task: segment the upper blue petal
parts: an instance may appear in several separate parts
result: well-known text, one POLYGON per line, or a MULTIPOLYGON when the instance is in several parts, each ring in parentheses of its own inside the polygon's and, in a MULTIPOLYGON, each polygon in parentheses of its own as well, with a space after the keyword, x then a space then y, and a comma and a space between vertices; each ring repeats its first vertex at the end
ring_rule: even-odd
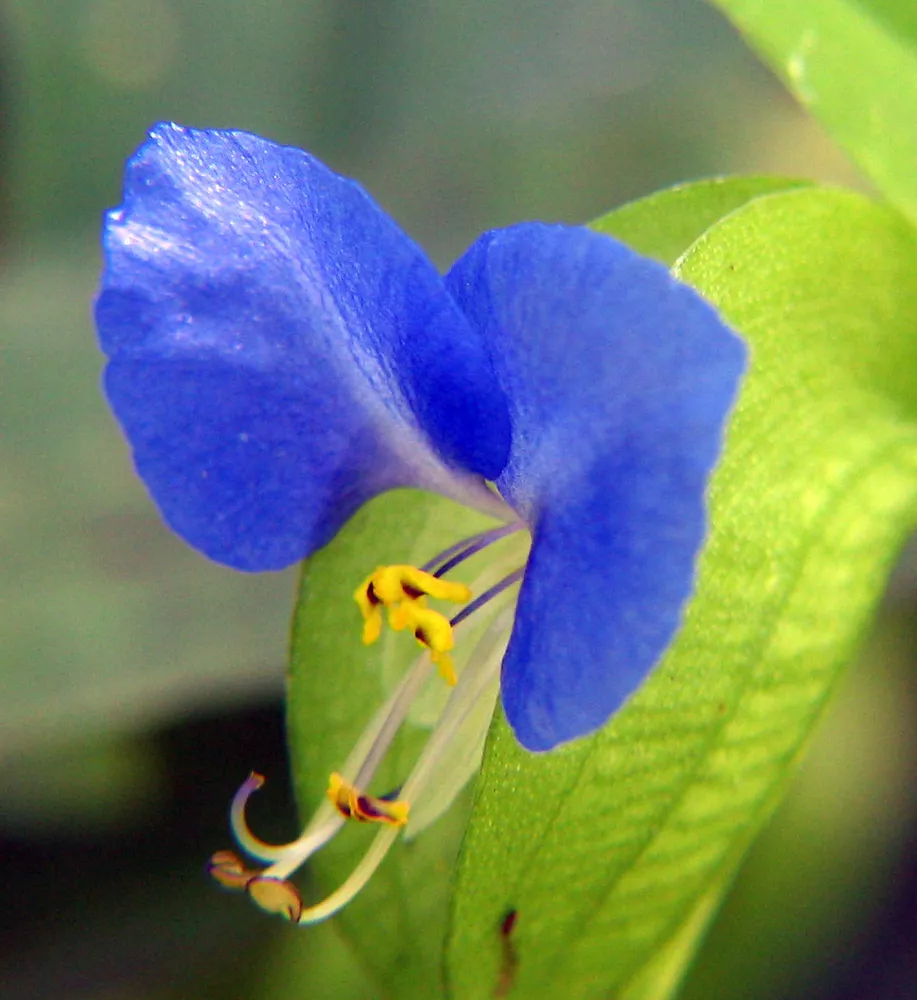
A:
POLYGON ((534 541, 520 594, 515 626, 503 664, 502 695, 506 715, 522 745, 542 751, 600 727, 634 690, 671 642, 693 584, 696 558, 705 534, 705 493, 709 475, 721 451, 725 425, 745 363, 746 349, 707 303, 658 265, 609 238, 580 228, 527 224, 483 235, 446 277, 448 286, 474 324, 484 331, 511 412, 513 435, 509 464, 497 481, 501 493, 530 522, 534 541))
POLYGON ((505 463, 509 445, 509 417, 480 337, 451 300, 431 262, 357 184, 341 178, 304 152, 238 132, 198 131, 163 123, 127 164, 123 204, 105 218, 106 265, 95 313, 102 347, 111 360, 105 377, 109 399, 132 444, 137 468, 168 521, 187 540, 218 561, 247 570, 279 568, 301 558, 329 539, 360 503, 383 489, 401 485, 427 486, 460 496, 481 488, 476 477, 496 478, 505 463))

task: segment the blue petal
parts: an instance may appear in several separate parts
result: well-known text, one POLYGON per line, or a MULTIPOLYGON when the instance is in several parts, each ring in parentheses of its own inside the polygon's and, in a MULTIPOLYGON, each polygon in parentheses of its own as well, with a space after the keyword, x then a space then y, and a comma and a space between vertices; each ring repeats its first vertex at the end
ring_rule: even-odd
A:
POLYGON ((107 215, 104 236, 107 263, 95 312, 102 346, 111 361, 105 378, 109 399, 133 446, 138 469, 169 524, 212 558, 244 570, 273 569, 297 561, 325 542, 365 499, 384 489, 402 485, 426 486, 465 499, 486 495, 478 477, 497 477, 510 447, 508 415, 479 336, 455 307, 430 261, 359 186, 334 174, 306 153, 239 132, 198 132, 163 123, 126 166, 124 205, 107 215))
POLYGON ((470 319, 485 332, 510 409, 514 433, 509 465, 496 482, 502 494, 531 524, 534 543, 520 595, 515 627, 503 665, 502 695, 506 714, 523 746, 543 751, 600 727, 640 683, 670 643, 693 585, 696 558, 705 534, 705 491, 711 470, 721 452, 724 428, 746 361, 744 345, 697 294, 674 280, 662 266, 640 257, 609 238, 578 228, 528 224, 484 235, 454 267, 446 282, 470 319))

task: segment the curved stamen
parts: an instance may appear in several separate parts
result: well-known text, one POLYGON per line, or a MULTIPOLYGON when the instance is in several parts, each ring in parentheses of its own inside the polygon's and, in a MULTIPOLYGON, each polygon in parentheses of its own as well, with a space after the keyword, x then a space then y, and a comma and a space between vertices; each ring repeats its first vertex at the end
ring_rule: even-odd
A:
POLYGON ((398 827, 386 826, 375 837, 369 849, 355 869, 340 887, 318 904, 302 909, 297 922, 301 925, 313 924, 326 919, 341 909, 357 895, 369 881, 385 857, 400 832, 398 827))
MULTIPOLYGON (((409 802, 423 789, 440 757, 488 686, 496 679, 501 657, 493 655, 495 646, 506 638, 512 618, 512 609, 506 609, 491 622, 476 648, 472 660, 463 672, 434 732, 421 754, 415 767, 399 794, 402 799, 409 802)), ((318 904, 302 909, 297 922, 301 925, 317 923, 333 915, 358 894, 374 874, 398 836, 399 828, 388 826, 377 834, 370 847, 355 869, 340 887, 318 904)))
POLYGON ((316 814, 300 836, 293 841, 280 845, 269 844, 253 834, 245 816, 245 807, 250 796, 264 785, 264 777, 253 772, 240 787, 233 799, 230 812, 230 824, 237 843, 250 856, 264 863, 269 863, 300 856, 303 861, 331 839, 344 822, 331 810, 316 814))
MULTIPOLYGON (((362 889, 394 843, 400 827, 409 822, 410 803, 423 791, 450 743, 491 684, 491 699, 496 696, 496 683, 501 655, 495 655, 497 645, 507 639, 513 609, 503 609, 487 626, 441 715, 439 721, 400 794, 399 801, 392 802, 358 791, 368 786, 438 657, 447 659, 452 643, 428 634, 432 623, 416 617, 420 614, 441 618, 445 636, 451 641, 452 630, 523 577, 521 567, 501 579, 450 620, 412 602, 415 636, 430 649, 416 660, 362 734, 339 774, 332 775, 332 786, 345 796, 348 809, 341 809, 341 794, 331 794, 335 804, 324 800, 299 838, 285 845, 270 845, 254 835, 247 824, 245 809, 249 797, 265 783, 263 777, 253 772, 236 793, 231 806, 231 826, 242 849, 270 867, 261 872, 248 871, 231 852, 220 852, 211 859, 210 871, 215 879, 228 888, 245 889, 258 906, 301 924, 313 923, 332 915, 362 889), (285 879, 331 839, 344 823, 346 815, 387 824, 348 879, 333 893, 318 905, 304 909, 297 889, 285 879)), ((467 540, 451 560, 453 566, 498 539, 518 530, 516 525, 505 525, 467 540)))
MULTIPOLYGON (((263 777, 253 772, 237 791, 231 806, 231 827, 241 848, 252 857, 272 866, 264 875, 276 878, 285 878, 332 838, 346 821, 327 801, 321 803, 310 822, 297 839, 284 845, 270 845, 252 833, 245 816, 245 808, 248 798, 264 784, 263 777)), ((432 670, 428 654, 418 658, 364 731, 340 772, 357 787, 367 787, 408 712, 411 704, 432 670)))
POLYGON ((270 862, 282 856, 290 845, 270 845, 252 833, 245 815, 245 808, 248 800, 253 793, 262 787, 265 781, 264 777, 253 771, 239 788, 233 798, 230 811, 230 825, 238 845, 250 856, 264 862, 270 862))
MULTIPOLYGON (((416 695, 431 673, 432 665, 428 655, 418 658, 364 732, 340 772, 344 778, 360 789, 367 787, 404 720, 416 695)), ((283 880, 299 867, 331 837, 326 837, 319 843, 313 843, 311 835, 314 827, 316 833, 333 827, 332 836, 346 821, 325 798, 318 808, 314 817, 301 838, 289 845, 287 851, 263 873, 265 877, 283 880)))

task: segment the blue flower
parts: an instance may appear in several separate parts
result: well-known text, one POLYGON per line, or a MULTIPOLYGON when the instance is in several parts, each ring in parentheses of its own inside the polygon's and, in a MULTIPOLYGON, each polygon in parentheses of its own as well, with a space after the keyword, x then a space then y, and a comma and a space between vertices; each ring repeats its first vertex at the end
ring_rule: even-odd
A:
MULTIPOLYGON (((543 751, 597 729, 635 689, 670 644, 693 586, 696 559, 705 535, 705 493, 745 362, 745 348, 707 303, 660 266, 607 237, 579 227, 527 223, 483 234, 442 278, 425 255, 357 184, 338 176, 307 153, 240 132, 198 131, 162 123, 127 164, 123 205, 107 215, 104 234, 106 264, 96 308, 108 398, 134 449, 136 467, 170 526, 212 559, 245 571, 278 569, 302 559, 327 542, 362 503, 383 491, 407 485, 432 490, 492 514, 513 529, 524 527, 532 540, 527 562, 493 593, 521 581, 499 688, 506 715, 523 747, 543 751)), ((383 606, 393 627, 410 628, 448 671, 451 623, 427 606, 448 563, 480 551, 492 537, 461 543, 416 578, 406 566, 361 584, 367 629, 376 635, 383 606)), ((338 814, 367 819, 392 810, 343 778, 332 795, 338 814)), ((240 875, 228 861, 220 870, 227 885, 240 875)))

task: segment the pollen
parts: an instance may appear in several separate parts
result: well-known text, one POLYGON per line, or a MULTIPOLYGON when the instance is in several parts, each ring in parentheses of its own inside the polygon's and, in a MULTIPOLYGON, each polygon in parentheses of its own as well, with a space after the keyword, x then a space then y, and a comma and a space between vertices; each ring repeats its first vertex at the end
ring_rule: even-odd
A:
POLYGON ((409 811, 409 802, 385 796, 379 797, 361 792, 338 773, 334 772, 330 775, 327 796, 337 810, 342 816, 362 822, 379 823, 397 827, 404 826, 407 822, 409 811))

